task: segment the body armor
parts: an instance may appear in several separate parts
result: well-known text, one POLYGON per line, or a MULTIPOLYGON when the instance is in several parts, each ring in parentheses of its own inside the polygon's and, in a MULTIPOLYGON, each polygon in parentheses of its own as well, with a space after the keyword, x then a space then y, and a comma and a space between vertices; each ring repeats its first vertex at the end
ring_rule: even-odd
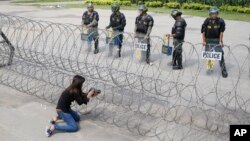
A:
POLYGON ((202 27, 202 31, 201 31, 202 33, 205 32, 205 37, 209 39, 219 39, 220 35, 220 33, 225 31, 225 23, 223 19, 219 18, 218 17, 215 21, 214 19, 214 23, 213 20, 211 18, 207 18, 203 24, 202 27))
POLYGON ((152 28, 154 22, 153 18, 149 15, 145 15, 147 16, 138 16, 136 19, 136 27, 137 25, 136 32, 139 33, 146 34, 148 30, 148 29, 151 25, 152 28))
POLYGON ((113 13, 110 18, 110 25, 114 30, 123 31, 125 26, 126 26, 126 22, 124 14, 119 12, 120 13, 113 13))
MULTIPOLYGON (((97 21, 99 21, 99 16, 97 12, 95 11, 94 11, 90 14, 89 15, 87 11, 85 11, 82 17, 83 24, 87 25, 91 23, 94 19, 97 21)), ((97 24, 92 27, 97 27, 98 26, 98 22, 97 24)))
POLYGON ((182 18, 181 17, 178 21, 177 19, 172 29, 172 34, 174 34, 177 36, 173 37, 180 40, 183 40, 185 37, 185 29, 187 25, 185 20, 182 18))

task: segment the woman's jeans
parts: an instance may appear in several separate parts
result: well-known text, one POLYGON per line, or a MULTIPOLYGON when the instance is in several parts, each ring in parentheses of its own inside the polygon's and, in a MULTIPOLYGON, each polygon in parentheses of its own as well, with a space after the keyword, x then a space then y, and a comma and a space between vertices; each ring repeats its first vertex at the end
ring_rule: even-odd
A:
POLYGON ((78 113, 72 110, 71 110, 67 113, 63 113, 65 112, 59 111, 57 112, 60 119, 64 120, 66 124, 67 125, 60 125, 56 123, 55 125, 55 129, 59 131, 70 132, 75 132, 79 129, 78 128, 77 122, 80 121, 80 116, 77 114, 78 113))

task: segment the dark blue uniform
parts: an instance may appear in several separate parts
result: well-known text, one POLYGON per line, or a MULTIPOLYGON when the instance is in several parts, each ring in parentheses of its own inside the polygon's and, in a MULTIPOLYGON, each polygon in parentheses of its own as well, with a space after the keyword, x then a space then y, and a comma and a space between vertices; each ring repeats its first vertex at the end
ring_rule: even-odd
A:
POLYGON ((225 23, 223 19, 221 18, 217 18, 214 20, 210 19, 212 18, 207 18, 204 22, 202 26, 201 33, 205 33, 206 43, 207 43, 206 47, 206 51, 210 51, 215 50, 217 52, 222 52, 222 58, 220 62, 220 66, 225 68, 224 51, 223 51, 221 46, 220 45, 220 34, 225 31, 225 23))

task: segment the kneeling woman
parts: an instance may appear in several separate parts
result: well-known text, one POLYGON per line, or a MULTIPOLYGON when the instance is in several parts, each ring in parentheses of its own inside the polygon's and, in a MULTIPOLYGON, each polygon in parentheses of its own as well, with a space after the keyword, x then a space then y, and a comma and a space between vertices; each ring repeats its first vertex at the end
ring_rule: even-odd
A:
POLYGON ((51 123, 54 124, 46 128, 45 132, 48 137, 52 135, 54 131, 71 132, 75 132, 78 130, 78 126, 77 123, 80 119, 80 117, 76 112, 71 109, 71 103, 75 101, 80 105, 84 103, 85 104, 89 103, 89 99, 95 97, 97 94, 94 89, 92 89, 86 94, 82 92, 82 86, 85 80, 85 78, 81 76, 77 75, 75 76, 74 77, 72 83, 61 95, 58 102, 56 109, 58 115, 52 119, 51 123), (63 119, 61 120, 65 121, 66 125, 60 125, 55 122, 59 119, 63 119))

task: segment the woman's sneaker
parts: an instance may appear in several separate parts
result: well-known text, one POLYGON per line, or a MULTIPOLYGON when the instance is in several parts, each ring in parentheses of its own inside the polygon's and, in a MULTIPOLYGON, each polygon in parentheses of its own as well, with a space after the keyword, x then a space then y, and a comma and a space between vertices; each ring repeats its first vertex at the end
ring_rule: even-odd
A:
POLYGON ((45 133, 47 137, 49 137, 53 134, 52 133, 51 129, 47 126, 45 129, 45 133))
POLYGON ((56 122, 52 119, 48 122, 51 124, 55 124, 56 122))

